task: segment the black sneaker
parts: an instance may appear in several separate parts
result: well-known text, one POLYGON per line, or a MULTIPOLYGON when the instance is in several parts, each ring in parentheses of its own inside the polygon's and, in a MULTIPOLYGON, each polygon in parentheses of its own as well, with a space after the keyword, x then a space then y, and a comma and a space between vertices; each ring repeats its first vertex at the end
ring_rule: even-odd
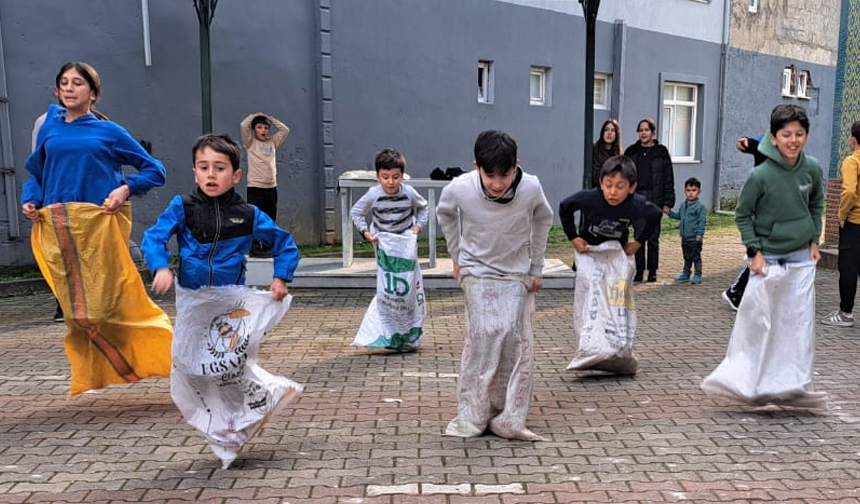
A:
POLYGON ((643 280, 643 276, 641 273, 637 273, 634 277, 633 281, 637 283, 641 283, 643 280))
POLYGON ((657 279, 656 274, 649 274, 647 278, 647 282, 649 283, 653 283, 657 281, 657 279))
POLYGON ((741 300, 736 297, 730 295, 728 291, 722 291, 721 297, 730 305, 733 310, 737 311, 741 300))
POLYGON ((53 316, 53 321, 59 323, 64 322, 64 314, 62 309, 59 304, 58 302, 57 305, 55 313, 53 316))

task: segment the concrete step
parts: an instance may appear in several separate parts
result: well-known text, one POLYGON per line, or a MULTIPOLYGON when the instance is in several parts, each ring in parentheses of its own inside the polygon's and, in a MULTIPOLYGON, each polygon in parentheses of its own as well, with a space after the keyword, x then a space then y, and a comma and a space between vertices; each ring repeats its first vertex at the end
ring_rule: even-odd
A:
MULTIPOLYGON (((344 268, 342 258, 302 258, 291 286, 302 288, 375 288, 377 268, 375 258, 356 258, 350 267, 344 268)), ((457 289, 459 285, 453 278, 452 260, 439 257, 436 261, 436 267, 431 269, 429 265, 429 259, 419 260, 425 287, 435 289, 457 289)), ((558 259, 547 259, 543 275, 543 288, 548 289, 573 289, 575 274, 568 266, 558 259)), ((246 279, 249 286, 268 287, 271 283, 273 268, 272 259, 248 258, 246 279)))

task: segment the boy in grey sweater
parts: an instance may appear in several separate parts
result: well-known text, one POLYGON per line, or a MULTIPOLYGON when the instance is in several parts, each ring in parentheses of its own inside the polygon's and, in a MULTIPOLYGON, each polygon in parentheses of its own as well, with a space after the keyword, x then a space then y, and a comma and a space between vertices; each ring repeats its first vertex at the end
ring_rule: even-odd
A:
POLYGON ((447 426, 446 435, 466 437, 479 436, 487 429, 505 439, 542 440, 525 426, 531 392, 533 370, 533 337, 531 321, 534 310, 534 293, 541 289, 547 239, 553 215, 537 177, 524 173, 517 158, 517 145, 513 138, 500 131, 484 131, 477 138, 474 148, 476 170, 458 177, 442 190, 437 208, 438 221, 444 234, 453 264, 454 274, 465 294, 467 328, 458 381, 458 416, 447 426))

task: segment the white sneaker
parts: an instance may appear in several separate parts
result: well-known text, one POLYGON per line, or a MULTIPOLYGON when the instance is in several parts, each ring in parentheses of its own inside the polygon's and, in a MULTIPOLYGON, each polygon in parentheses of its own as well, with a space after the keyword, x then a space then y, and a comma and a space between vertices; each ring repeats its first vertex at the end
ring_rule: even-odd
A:
POLYGON ((839 310, 835 310, 822 319, 821 323, 827 325, 843 327, 851 327, 854 325, 854 321, 853 316, 849 317, 845 315, 839 310))

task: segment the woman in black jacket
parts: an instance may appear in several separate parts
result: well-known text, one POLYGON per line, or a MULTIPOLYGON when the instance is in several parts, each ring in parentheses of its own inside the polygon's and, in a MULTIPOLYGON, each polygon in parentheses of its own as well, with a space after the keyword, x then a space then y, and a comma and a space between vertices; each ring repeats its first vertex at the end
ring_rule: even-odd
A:
MULTIPOLYGON (((639 121, 637 128, 639 140, 626 149, 624 154, 634 160, 637 168, 637 192, 666 212, 672 209, 675 203, 674 175, 671 157, 666 147, 659 143, 656 138, 656 121, 651 118, 645 118, 639 121)), ((636 273, 633 281, 641 282, 647 265, 648 271, 647 282, 655 282, 659 263, 659 247, 660 225, 654 233, 643 245, 636 254, 636 273)))

